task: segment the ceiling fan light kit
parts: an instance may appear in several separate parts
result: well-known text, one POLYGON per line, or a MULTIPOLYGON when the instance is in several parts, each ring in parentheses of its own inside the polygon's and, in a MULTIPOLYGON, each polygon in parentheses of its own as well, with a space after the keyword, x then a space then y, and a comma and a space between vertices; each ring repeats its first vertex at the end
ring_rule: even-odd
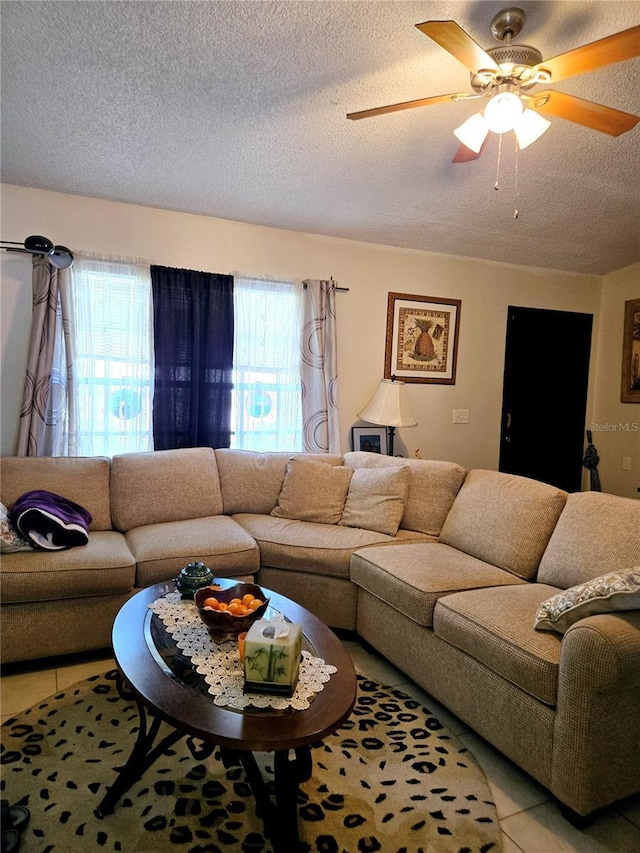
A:
MULTIPOLYGON (((541 113, 553 115, 613 136, 629 131, 640 121, 640 117, 553 90, 528 94, 535 86, 555 82, 635 57, 640 56, 640 25, 568 51, 548 60, 543 60, 541 51, 529 45, 511 43, 521 31, 525 21, 525 12, 514 6, 496 14, 491 23, 491 33, 502 45, 484 50, 454 21, 430 21, 415 25, 419 30, 446 50, 470 70, 473 93, 464 93, 436 96, 347 114, 347 118, 355 120, 412 108, 432 105, 445 101, 460 101, 471 98, 489 97, 483 114, 477 113, 453 131, 462 144, 479 156, 489 130, 499 135, 514 130, 519 150, 532 144, 549 128, 550 123, 541 113)), ((461 156, 459 151, 453 162, 467 162, 478 157, 461 156)))

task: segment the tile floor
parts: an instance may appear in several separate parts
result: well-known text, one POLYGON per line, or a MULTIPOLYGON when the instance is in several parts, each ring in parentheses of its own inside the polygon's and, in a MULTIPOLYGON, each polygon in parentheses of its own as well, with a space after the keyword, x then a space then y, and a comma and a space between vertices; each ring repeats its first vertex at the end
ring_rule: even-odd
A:
MULTIPOLYGON (((423 702, 473 753, 486 774, 496 805, 502 831, 504 853, 640 853, 640 797, 608 809, 584 831, 578 831, 563 819, 548 792, 412 682, 401 672, 355 640, 343 640, 358 672, 383 684, 399 688, 423 702)), ((9 666, 0 680, 0 710, 3 722, 12 715, 46 697, 94 674, 102 673, 114 665, 113 659, 106 654, 97 653, 67 662, 54 661, 49 666, 36 663, 17 668, 9 666)))

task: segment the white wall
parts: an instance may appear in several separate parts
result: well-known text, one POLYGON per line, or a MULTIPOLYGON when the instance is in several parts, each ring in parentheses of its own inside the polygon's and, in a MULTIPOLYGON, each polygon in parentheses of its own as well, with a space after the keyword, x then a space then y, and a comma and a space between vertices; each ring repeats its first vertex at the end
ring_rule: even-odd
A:
MULTIPOLYGON (((409 399, 419 426, 398 431, 395 452, 411 456, 418 447, 423 458, 454 460, 467 467, 497 468, 507 305, 514 305, 595 313, 594 341, 599 333, 597 324, 602 280, 596 277, 500 264, 311 235, 26 188, 2 186, 2 239, 21 240, 31 234, 42 234, 73 249, 142 258, 157 264, 225 273, 234 271, 297 278, 334 278, 351 292, 337 295, 339 335, 339 401, 343 451, 350 449, 350 429, 357 421, 356 413, 368 402, 383 375, 387 297, 389 291, 462 299, 457 381, 454 386, 414 384, 408 386, 409 399), (452 408, 470 409, 469 425, 452 425, 452 408)), ((30 264, 28 258, 2 253, 2 266, 2 453, 14 453, 30 316, 30 264)), ((545 342, 541 331, 540 352, 532 354, 545 370, 545 342)), ((518 240, 518 223, 506 218, 503 227, 512 229, 518 240)))
POLYGON ((620 402, 622 353, 625 301, 640 298, 640 263, 606 276, 603 281, 599 337, 597 346, 596 377, 592 423, 594 444, 600 458, 599 472, 603 490, 637 499, 640 486, 640 405, 620 402), (622 457, 631 457, 631 471, 622 470, 622 457))

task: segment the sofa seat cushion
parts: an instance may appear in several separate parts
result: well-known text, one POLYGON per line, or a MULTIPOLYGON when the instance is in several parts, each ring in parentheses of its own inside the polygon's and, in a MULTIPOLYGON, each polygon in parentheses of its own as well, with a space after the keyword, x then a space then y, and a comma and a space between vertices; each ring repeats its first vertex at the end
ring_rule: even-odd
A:
POLYGON ((135 586, 135 560, 123 535, 114 531, 94 531, 90 533, 88 544, 81 547, 58 551, 30 550, 2 556, 1 594, 2 604, 57 600, 82 597, 127 593, 135 586))
POLYGON ((214 516, 206 518, 197 518, 186 521, 166 522, 138 527, 126 532, 126 540, 137 562, 136 586, 143 587, 171 579, 190 561, 200 560, 210 567, 214 575, 229 577, 254 573, 259 570, 260 558, 255 540, 228 516, 214 516))
POLYGON ((399 544, 391 548, 372 547, 354 554, 351 560, 351 581, 381 599, 417 623, 428 627, 432 625, 434 608, 439 598, 454 591, 473 589, 480 587, 520 584, 525 583, 512 574, 447 546, 435 542, 412 544, 399 544))
POLYGON ((565 504, 567 493, 550 485, 524 477, 490 470, 472 470, 468 474, 445 521, 440 538, 442 542, 513 573, 526 580, 533 580, 541 559, 565 504))
POLYGON ((628 570, 640 564, 640 501, 600 492, 580 492, 569 495, 565 506, 541 561, 538 576, 538 581, 564 589, 584 583, 605 573, 628 570))
POLYGON ((277 568, 345 578, 349 579, 349 562, 352 554, 359 549, 369 545, 391 544, 402 541, 429 540, 425 535, 399 530, 396 537, 364 529, 287 519, 257 514, 237 514, 232 517, 258 542, 262 565, 277 568))
POLYGON ((471 656, 515 685, 551 707, 556 704, 561 638, 557 633, 534 631, 533 620, 541 602, 558 592, 557 588, 542 584, 528 584, 483 589, 453 594, 440 599, 435 607, 433 627, 436 635, 471 656))

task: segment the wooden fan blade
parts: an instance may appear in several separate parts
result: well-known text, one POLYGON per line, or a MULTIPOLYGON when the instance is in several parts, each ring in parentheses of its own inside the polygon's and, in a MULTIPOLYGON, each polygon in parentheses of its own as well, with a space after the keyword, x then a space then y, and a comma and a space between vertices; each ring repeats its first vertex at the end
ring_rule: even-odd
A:
POLYGON ((578 98, 572 95, 552 90, 547 90, 536 94, 535 99, 538 112, 551 114, 613 136, 618 136, 632 129, 640 121, 640 117, 602 105, 578 98))
POLYGON ((479 152, 477 153, 473 151, 463 144, 461 143, 451 163, 464 163, 473 161, 478 159, 482 154, 486 144, 486 139, 482 145, 479 152))
POLYGON ((569 77, 592 71, 607 65, 623 61, 640 55, 640 25, 631 28, 577 48, 542 62, 532 69, 534 73, 539 70, 546 70, 550 72, 552 81, 556 82, 569 77))
POLYGON ((452 100, 463 99, 470 97, 469 93, 455 93, 443 95, 435 96, 428 98, 414 100, 351 113, 347 114, 347 118, 353 120, 357 120, 388 113, 432 105, 446 101, 452 100))
POLYGON ((483 70, 491 71, 496 73, 500 71, 499 67, 489 54, 474 41, 455 21, 428 21, 421 24, 415 24, 418 29, 450 53, 473 73, 483 70))

